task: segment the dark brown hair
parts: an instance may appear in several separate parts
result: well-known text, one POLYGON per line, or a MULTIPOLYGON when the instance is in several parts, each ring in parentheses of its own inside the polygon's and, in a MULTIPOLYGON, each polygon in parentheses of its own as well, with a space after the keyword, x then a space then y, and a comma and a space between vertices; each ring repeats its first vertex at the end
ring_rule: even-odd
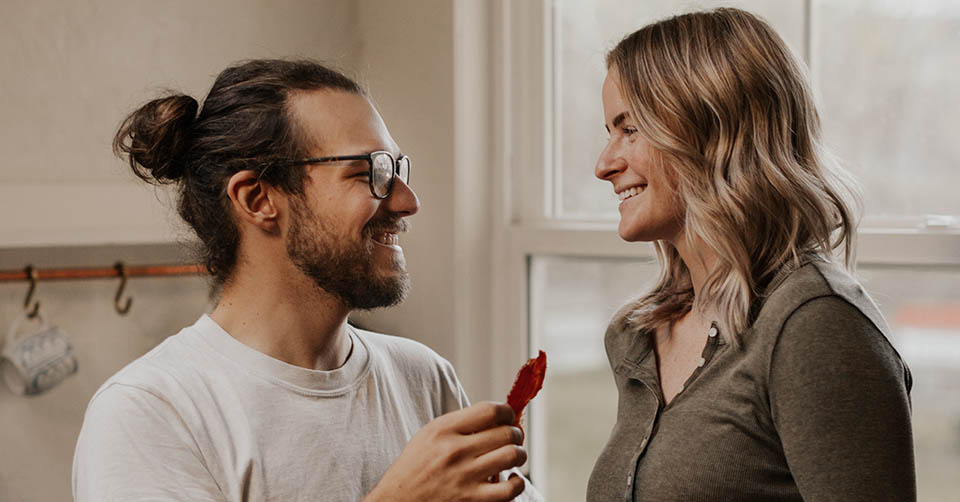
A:
POLYGON ((232 65, 220 73, 204 101, 202 109, 193 97, 175 93, 150 101, 129 115, 120 126, 113 143, 115 154, 127 159, 135 175, 148 182, 159 184, 178 183, 178 212, 199 237, 201 259, 212 276, 216 288, 226 283, 235 266, 240 232, 233 220, 225 190, 226 183, 233 174, 243 170, 255 170, 263 176, 263 180, 291 194, 301 194, 303 187, 303 169, 265 169, 273 163, 307 156, 306 145, 299 137, 295 121, 287 106, 291 94, 300 91, 332 89, 362 95, 366 94, 355 81, 337 71, 315 62, 306 60, 254 60, 232 65))

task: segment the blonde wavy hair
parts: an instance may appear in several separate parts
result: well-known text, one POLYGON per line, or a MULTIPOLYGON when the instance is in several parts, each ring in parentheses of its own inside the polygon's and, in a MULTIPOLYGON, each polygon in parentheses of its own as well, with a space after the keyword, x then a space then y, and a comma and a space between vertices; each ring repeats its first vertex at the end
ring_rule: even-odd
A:
POLYGON ((684 236, 690 243, 697 236, 717 255, 716 263, 699 294, 695 298, 689 271, 675 248, 665 240, 654 243, 662 269, 653 289, 625 306, 613 321, 644 331, 678 320, 693 308, 719 311, 721 332, 727 341, 740 342, 739 335, 750 326, 766 287, 779 270, 800 265, 804 257, 813 254, 832 261, 834 252, 842 247, 845 266, 854 269, 856 229, 862 207, 859 187, 850 175, 828 154, 821 141, 821 126, 804 66, 766 22, 742 9, 722 8, 680 15, 651 24, 625 37, 606 57, 608 71, 617 71, 622 97, 628 103, 640 134, 647 140, 676 186, 678 197, 685 203, 684 236))

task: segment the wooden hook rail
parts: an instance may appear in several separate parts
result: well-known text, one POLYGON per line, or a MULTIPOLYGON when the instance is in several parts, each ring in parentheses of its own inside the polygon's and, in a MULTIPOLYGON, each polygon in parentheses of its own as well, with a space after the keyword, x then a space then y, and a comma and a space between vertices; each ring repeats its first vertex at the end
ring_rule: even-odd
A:
MULTIPOLYGON (((121 277, 121 273, 117 265, 103 267, 49 268, 34 268, 34 278, 39 281, 46 280, 64 280, 114 278, 121 277)), ((138 277, 152 277, 201 275, 207 273, 201 265, 193 264, 185 264, 183 265, 128 265, 124 266, 126 278, 138 277)), ((0 282, 29 281, 30 277, 27 268, 18 270, 0 270, 0 282)))

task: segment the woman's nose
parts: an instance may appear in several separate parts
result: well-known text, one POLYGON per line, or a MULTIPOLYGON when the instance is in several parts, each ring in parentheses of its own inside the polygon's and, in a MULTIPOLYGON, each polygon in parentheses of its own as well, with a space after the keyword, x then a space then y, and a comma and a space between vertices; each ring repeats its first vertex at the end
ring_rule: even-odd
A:
POLYGON ((608 144, 600 154, 595 167, 595 176, 599 179, 607 181, 611 181, 611 179, 625 170, 627 166, 626 161, 619 155, 612 151, 608 144))

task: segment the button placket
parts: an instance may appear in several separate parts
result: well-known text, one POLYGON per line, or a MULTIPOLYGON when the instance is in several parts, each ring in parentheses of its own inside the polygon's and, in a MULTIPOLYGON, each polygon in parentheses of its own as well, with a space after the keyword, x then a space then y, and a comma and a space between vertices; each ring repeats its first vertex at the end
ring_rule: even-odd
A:
POLYGON ((708 331, 708 338, 706 343, 697 362, 697 366, 685 382, 679 386, 676 397, 671 401, 671 405, 689 386, 693 384, 698 377, 705 366, 707 361, 713 356, 716 351, 717 346, 723 344, 722 339, 717 336, 719 333, 718 328, 712 324, 708 331))
POLYGON ((628 474, 626 480, 626 485, 624 493, 624 501, 633 501, 633 488, 635 476, 638 466, 639 459, 642 454, 642 451, 635 454, 631 460, 631 470, 628 474))

